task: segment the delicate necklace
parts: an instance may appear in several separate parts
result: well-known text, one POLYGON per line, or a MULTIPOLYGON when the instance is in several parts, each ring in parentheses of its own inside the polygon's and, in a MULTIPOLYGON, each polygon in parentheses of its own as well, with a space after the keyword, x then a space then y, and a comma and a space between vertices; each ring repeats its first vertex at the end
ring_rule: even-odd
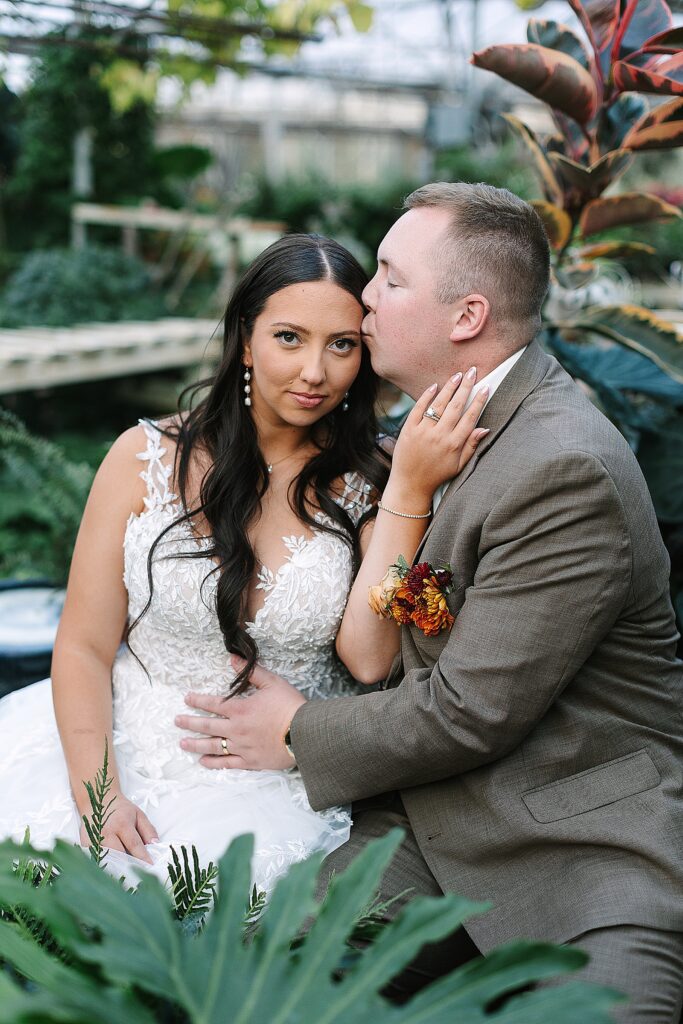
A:
POLYGON ((308 442, 304 442, 304 444, 300 445, 295 451, 274 462, 267 463, 267 471, 270 475, 272 472, 274 467, 279 465, 285 461, 293 457, 298 452, 303 449, 308 442))

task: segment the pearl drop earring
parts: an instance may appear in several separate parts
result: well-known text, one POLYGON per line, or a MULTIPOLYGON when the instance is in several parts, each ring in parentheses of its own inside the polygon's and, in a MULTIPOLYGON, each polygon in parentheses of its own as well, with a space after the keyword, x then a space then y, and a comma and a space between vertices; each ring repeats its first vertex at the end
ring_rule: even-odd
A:
POLYGON ((342 411, 346 413, 349 409, 349 402, 348 400, 349 396, 349 392, 347 392, 344 397, 344 399, 342 405, 342 411))
POLYGON ((251 379, 251 374, 249 368, 247 367, 244 373, 244 379, 246 383, 244 385, 244 405, 248 407, 252 404, 250 395, 251 389, 249 382, 251 379))

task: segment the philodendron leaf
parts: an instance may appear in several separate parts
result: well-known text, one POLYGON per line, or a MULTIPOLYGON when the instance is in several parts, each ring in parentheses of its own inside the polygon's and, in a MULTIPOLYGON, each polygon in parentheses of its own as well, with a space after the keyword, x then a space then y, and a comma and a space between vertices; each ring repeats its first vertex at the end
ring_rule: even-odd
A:
POLYGON ((660 318, 650 311, 641 307, 625 305, 621 306, 593 307, 580 311, 571 325, 574 330, 586 329, 609 338, 648 357, 667 373, 679 381, 683 381, 683 337, 673 324, 660 318))
MULTIPOLYGON (((0 958, 9 963, 25 977, 45 991, 60 1000, 70 1011, 70 1021, 97 1021, 101 1024, 154 1024, 154 1016, 135 997, 132 992, 108 989, 103 990, 94 978, 65 965, 34 942, 21 937, 11 924, 0 920, 0 958)), ((0 1009, 0 1023, 5 1018, 0 1009)))
POLYGON ((647 113, 636 122, 624 138, 623 147, 628 149, 637 150, 660 149, 673 148, 683 145, 683 98, 677 98, 663 103, 647 113))
POLYGON ((530 93, 539 99, 573 118, 581 124, 585 124, 593 118, 598 106, 597 87, 590 73, 575 60, 567 55, 536 44, 490 46, 472 55, 471 62, 476 66, 495 73, 530 93))
POLYGON ((544 151, 535 134, 527 125, 514 115, 506 113, 502 115, 508 123, 519 135, 531 153, 535 167, 541 179, 543 189, 548 200, 555 204, 562 204, 562 189, 544 151))
POLYGON ((450 1020, 474 1024, 488 1022, 492 1024, 546 1024, 551 1018, 554 1024, 602 1024, 612 1020, 608 1011, 620 997, 612 990, 591 985, 587 992, 585 986, 571 985, 562 988, 568 997, 568 1002, 549 1011, 554 1000, 542 991, 517 996, 496 1013, 489 1015, 485 1009, 493 1000, 525 986, 576 970, 587 962, 588 956, 576 948, 551 946, 541 942, 514 942, 493 951, 485 957, 471 962, 426 988, 410 1001, 416 1021, 443 1020, 434 1012, 441 1007, 450 1009, 450 1020))
POLYGON ((104 974, 113 981, 139 985, 162 997, 172 996, 174 986, 174 973, 182 959, 182 937, 173 915, 170 897, 156 878, 143 873, 136 892, 127 892, 117 880, 105 872, 83 854, 83 850, 61 840, 56 846, 53 856, 60 869, 59 884, 54 887, 56 900, 65 907, 77 907, 79 918, 90 928, 96 929, 102 934, 99 942, 86 941, 72 942, 68 946, 82 959, 98 963, 104 974))
POLYGON ((543 222, 551 247, 556 250, 562 249, 570 239, 573 225, 570 215, 556 205, 546 202, 537 200, 530 202, 543 222))
POLYGON ((632 224, 660 219, 681 218, 681 211, 675 206, 668 203, 656 196, 638 192, 630 192, 614 196, 592 200, 585 207, 578 222, 583 238, 610 228, 626 224, 632 224))

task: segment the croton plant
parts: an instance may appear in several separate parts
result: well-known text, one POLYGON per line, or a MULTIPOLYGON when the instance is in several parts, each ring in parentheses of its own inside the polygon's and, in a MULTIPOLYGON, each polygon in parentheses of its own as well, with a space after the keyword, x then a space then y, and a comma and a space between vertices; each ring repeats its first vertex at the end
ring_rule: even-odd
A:
MULTIPOLYGON (((560 289, 579 289, 596 277, 608 261, 617 261, 632 253, 653 253, 655 249, 640 242, 606 239, 603 234, 614 228, 681 216, 681 210, 653 193, 619 190, 605 195, 642 151, 668 150, 683 146, 683 26, 674 26, 670 7, 662 0, 568 0, 577 21, 576 30, 558 22, 533 18, 529 21, 526 44, 495 45, 472 55, 475 66, 495 73, 548 105, 554 129, 543 138, 512 114, 504 115, 530 152, 544 195, 534 204, 544 222, 552 248, 555 283, 560 289)), ((634 305, 578 305, 574 313, 546 319, 543 340, 568 370, 588 385, 597 401, 629 438, 645 473, 672 557, 674 600, 683 626, 683 333, 654 312, 634 305)))

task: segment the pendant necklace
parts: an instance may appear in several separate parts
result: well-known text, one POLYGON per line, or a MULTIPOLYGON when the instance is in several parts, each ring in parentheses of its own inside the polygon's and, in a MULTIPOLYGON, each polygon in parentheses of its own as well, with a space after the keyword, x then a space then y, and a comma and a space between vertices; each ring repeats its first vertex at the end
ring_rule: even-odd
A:
POLYGON ((285 461, 293 457, 298 452, 303 449, 308 442, 301 445, 293 452, 274 462, 267 463, 267 470, 268 474, 272 474, 272 471, 274 467, 279 465, 285 461))

